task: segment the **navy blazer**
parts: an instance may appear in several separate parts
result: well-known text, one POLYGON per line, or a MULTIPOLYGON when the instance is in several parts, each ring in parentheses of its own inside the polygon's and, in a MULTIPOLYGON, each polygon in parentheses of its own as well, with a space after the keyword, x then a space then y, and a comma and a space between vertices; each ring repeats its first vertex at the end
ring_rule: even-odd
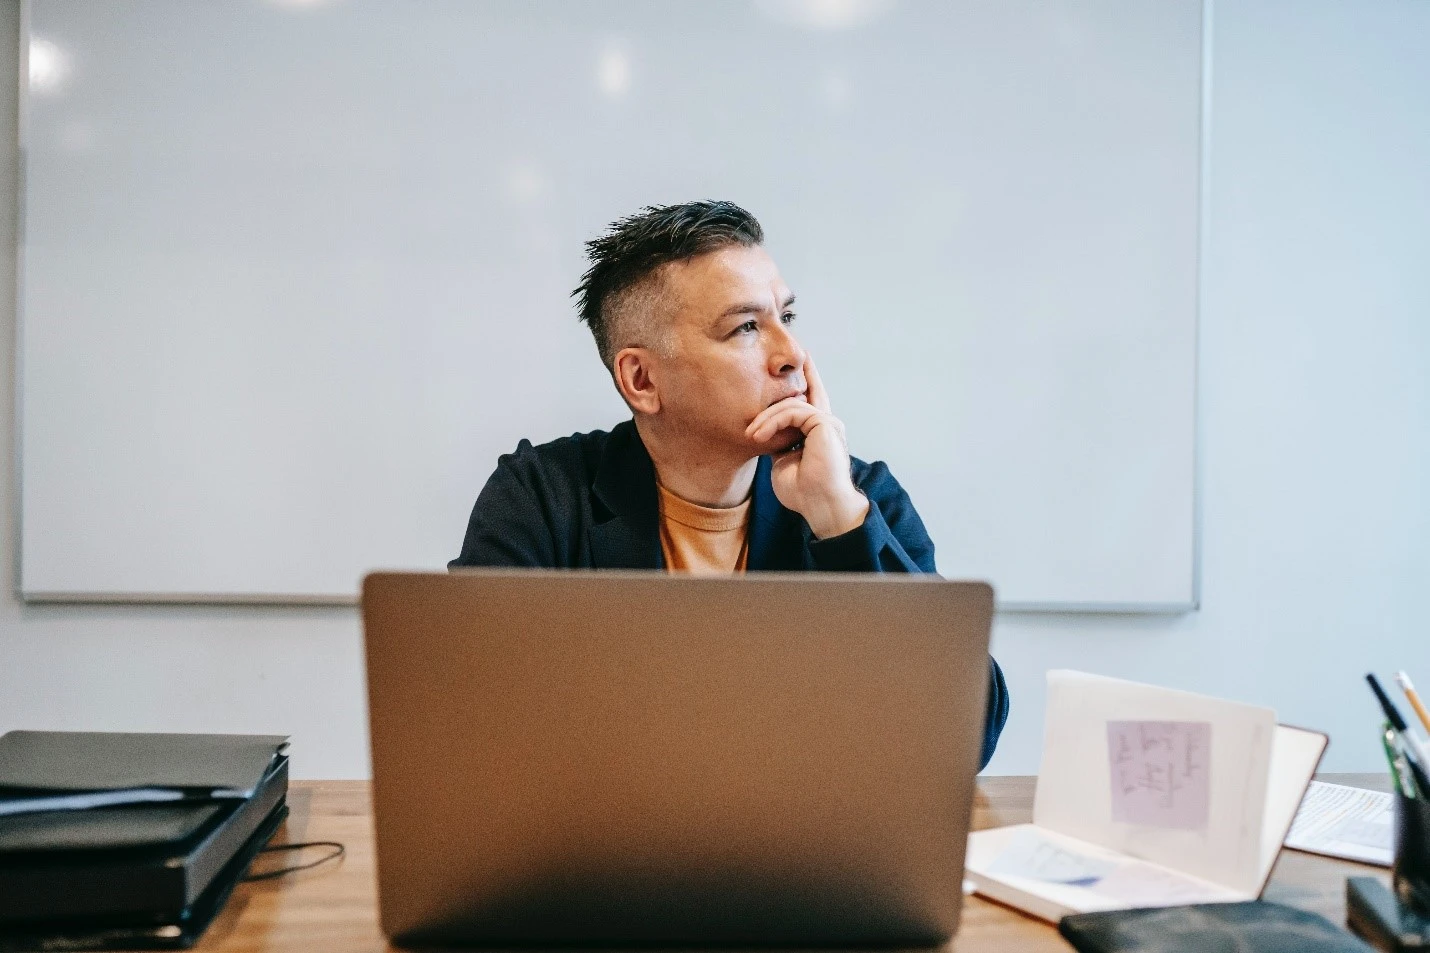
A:
MULTIPOLYGON (((536 447, 522 439, 515 453, 503 455, 474 505, 460 555, 449 563, 449 568, 485 566, 563 568, 664 569, 659 535, 659 505, 654 466, 632 420, 605 431, 577 434, 536 447)), ((760 457, 754 479, 746 569, 784 571, 935 572, 934 546, 909 498, 884 463, 851 459, 853 481, 872 504, 863 525, 847 533, 824 540, 815 539, 803 517, 779 503, 772 488, 770 457, 760 457)), ((990 658, 990 679, 981 765, 989 761, 1008 714, 1007 686, 996 662, 990 658)))

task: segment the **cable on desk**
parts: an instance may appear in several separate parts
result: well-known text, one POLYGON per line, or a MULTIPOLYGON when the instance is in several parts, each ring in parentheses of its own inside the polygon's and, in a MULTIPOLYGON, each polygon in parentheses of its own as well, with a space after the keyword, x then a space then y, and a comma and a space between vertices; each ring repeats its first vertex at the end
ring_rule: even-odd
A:
POLYGON ((243 881, 248 882, 271 879, 294 872, 312 868, 345 856, 345 847, 342 843, 330 841, 316 841, 265 846, 259 853, 270 853, 294 851, 314 847, 330 847, 332 851, 311 862, 293 865, 273 870, 244 876, 243 881))

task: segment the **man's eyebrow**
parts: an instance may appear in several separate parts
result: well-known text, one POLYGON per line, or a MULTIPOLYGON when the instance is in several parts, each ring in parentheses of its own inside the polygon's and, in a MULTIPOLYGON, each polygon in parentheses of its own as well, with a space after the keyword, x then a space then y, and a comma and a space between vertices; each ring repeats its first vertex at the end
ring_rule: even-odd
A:
POLYGON ((742 302, 731 306, 722 313, 721 317, 728 317, 743 314, 758 314, 765 310, 762 303, 756 302, 742 302))
MULTIPOLYGON (((721 314, 721 318, 744 314, 756 314, 761 313, 765 310, 763 304, 759 302, 742 302, 729 307, 721 314)), ((780 307, 781 311, 793 305, 796 299, 795 294, 790 294, 784 301, 780 307)))

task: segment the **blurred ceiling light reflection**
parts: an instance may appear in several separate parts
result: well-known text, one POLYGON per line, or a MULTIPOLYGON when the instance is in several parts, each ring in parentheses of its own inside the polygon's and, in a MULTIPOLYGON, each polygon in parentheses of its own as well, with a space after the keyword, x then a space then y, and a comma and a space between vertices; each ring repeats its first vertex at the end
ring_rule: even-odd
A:
POLYGON ((549 182, 538 167, 529 162, 518 162, 510 166, 507 171, 505 184, 507 197, 519 205, 531 205, 545 198, 550 189, 549 182))
POLYGON ((597 64, 597 84, 602 93, 611 98, 619 98, 629 90, 631 79, 630 59, 623 50, 607 48, 600 53, 597 64))
POLYGON ((821 30, 845 30, 867 25, 883 17, 894 7, 895 0, 753 0, 757 12, 779 22, 803 28, 821 30))
POLYGON ((28 59, 29 91, 37 93, 52 93, 60 90, 69 74, 69 56, 51 41, 39 38, 32 38, 29 45, 28 59))

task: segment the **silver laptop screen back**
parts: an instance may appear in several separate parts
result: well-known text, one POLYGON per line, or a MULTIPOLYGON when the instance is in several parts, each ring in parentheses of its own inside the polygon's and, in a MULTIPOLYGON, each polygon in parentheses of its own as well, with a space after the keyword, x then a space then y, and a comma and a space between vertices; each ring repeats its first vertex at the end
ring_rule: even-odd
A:
POLYGON ((801 944, 936 943, 956 930, 969 808, 982 737, 992 593, 988 587, 926 577, 782 574, 707 579, 633 572, 476 571, 457 574, 373 574, 363 592, 369 686, 381 919, 397 942, 801 944))

